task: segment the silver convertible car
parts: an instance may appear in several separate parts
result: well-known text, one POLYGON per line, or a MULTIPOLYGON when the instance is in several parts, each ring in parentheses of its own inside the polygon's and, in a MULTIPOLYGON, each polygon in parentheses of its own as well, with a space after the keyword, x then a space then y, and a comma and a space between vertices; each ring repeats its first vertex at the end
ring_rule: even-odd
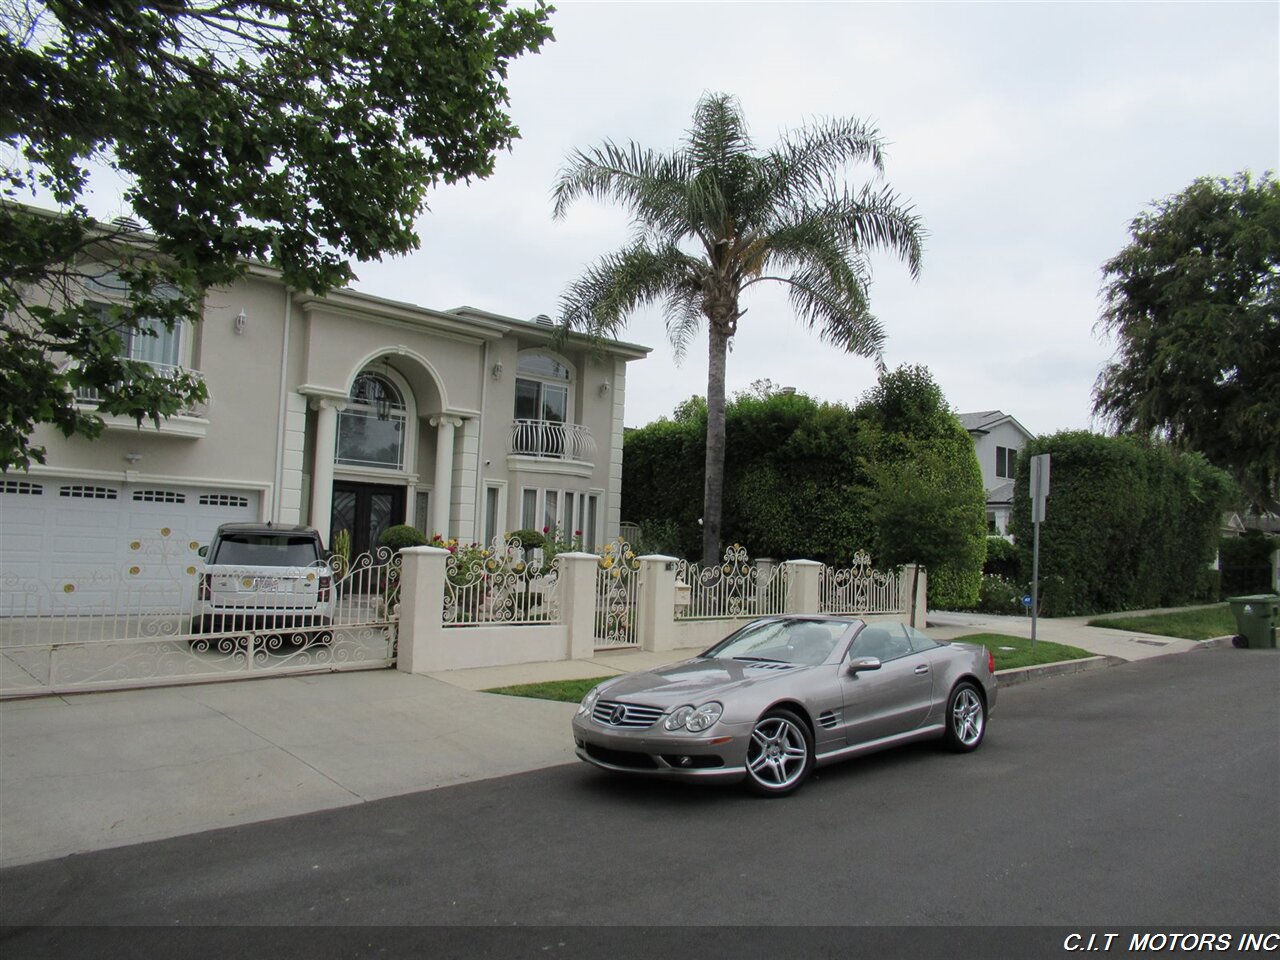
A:
POLYGON ((610 771, 671 777, 716 780, 743 780, 756 792, 779 797, 798 788, 816 766, 916 740, 942 738, 951 749, 965 753, 979 747, 998 692, 993 659, 988 650, 974 645, 936 641, 902 623, 868 622, 848 617, 784 616, 754 620, 695 658, 646 672, 620 675, 596 686, 583 698, 572 724, 579 758, 610 771))

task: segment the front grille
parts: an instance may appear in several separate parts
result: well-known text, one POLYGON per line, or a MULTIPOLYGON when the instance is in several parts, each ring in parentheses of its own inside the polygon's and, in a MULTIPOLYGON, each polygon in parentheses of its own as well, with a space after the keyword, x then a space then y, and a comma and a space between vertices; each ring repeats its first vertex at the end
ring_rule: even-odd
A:
POLYGON ((650 770, 657 769, 658 765, 654 758, 646 754, 629 751, 614 750, 593 744, 587 743, 585 749, 588 755, 601 762, 613 766, 641 770, 650 770))
POLYGON ((607 726, 623 728, 645 728, 653 725, 664 714, 664 709, 660 707, 600 700, 596 703, 592 712, 592 717, 595 722, 607 726))

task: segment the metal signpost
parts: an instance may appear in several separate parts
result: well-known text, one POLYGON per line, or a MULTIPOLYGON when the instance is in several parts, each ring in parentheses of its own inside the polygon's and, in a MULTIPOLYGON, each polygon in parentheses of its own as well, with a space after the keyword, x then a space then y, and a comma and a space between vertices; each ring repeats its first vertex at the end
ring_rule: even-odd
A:
POLYGON ((1033 533, 1033 575, 1031 605, 1032 627, 1031 638, 1033 647, 1037 640, 1038 604, 1038 592, 1040 525, 1046 514, 1046 501, 1050 487, 1050 453, 1031 457, 1030 492, 1032 511, 1033 533))

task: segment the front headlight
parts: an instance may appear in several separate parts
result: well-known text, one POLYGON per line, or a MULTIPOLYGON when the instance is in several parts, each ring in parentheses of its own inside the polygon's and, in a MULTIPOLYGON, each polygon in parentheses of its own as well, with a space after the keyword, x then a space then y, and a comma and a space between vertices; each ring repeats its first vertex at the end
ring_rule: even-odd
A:
POLYGON ((600 689, 597 687, 589 691, 584 697, 578 706, 577 715, 581 715, 590 713, 600 695, 600 689))
POLYGON ((723 711, 722 704, 712 701, 695 708, 690 705, 678 707, 664 720, 663 725, 666 730, 673 732, 683 728, 693 732, 700 732, 708 728, 718 721, 723 711))
POLYGON ((693 705, 684 705, 673 711, 664 721, 663 725, 666 730, 671 731, 675 731, 684 727, 688 719, 694 711, 693 705))
POLYGON ((713 701, 698 707, 687 720, 685 726, 692 732, 700 732, 707 729, 718 721, 722 715, 723 709, 721 704, 713 701))

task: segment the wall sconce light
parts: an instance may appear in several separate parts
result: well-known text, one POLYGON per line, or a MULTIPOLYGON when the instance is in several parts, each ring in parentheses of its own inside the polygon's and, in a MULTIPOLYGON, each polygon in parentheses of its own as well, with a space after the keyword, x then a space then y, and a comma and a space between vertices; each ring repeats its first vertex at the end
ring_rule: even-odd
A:
POLYGON ((500 360, 493 364, 491 371, 491 375, 494 380, 500 380, 503 372, 503 364, 500 360))
POLYGON ((599 396, 603 398, 610 392, 610 384, 607 380, 602 382, 599 388, 599 396))
POLYGON ((234 330, 237 335, 243 335, 247 327, 247 314, 243 308, 234 318, 234 330))
POLYGON ((142 458, 141 454, 134 452, 128 452, 124 454, 124 459, 131 465, 137 464, 142 458))

